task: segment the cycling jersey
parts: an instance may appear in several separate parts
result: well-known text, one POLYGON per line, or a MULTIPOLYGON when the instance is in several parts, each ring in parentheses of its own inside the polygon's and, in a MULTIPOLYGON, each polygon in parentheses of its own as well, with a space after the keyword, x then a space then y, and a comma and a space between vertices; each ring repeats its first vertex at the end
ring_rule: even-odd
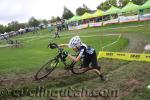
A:
POLYGON ((89 46, 88 46, 85 44, 83 42, 79 49, 79 55, 82 56, 88 56, 93 54, 95 50, 89 46))
POLYGON ((97 60, 96 52, 95 52, 94 48, 93 48, 89 46, 87 46, 87 45, 82 43, 82 44, 79 49, 79 53, 80 57, 83 57, 83 67, 89 67, 90 62, 92 67, 92 68, 97 69, 101 68, 100 67, 100 65, 98 65, 97 60))

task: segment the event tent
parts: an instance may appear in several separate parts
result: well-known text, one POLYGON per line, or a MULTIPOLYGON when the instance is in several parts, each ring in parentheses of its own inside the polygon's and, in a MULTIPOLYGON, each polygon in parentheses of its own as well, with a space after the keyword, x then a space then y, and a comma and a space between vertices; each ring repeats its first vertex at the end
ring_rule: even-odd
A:
POLYGON ((80 16, 74 16, 67 21, 70 22, 71 22, 80 20, 80 16))
POLYGON ((105 15, 115 14, 119 13, 121 9, 117 8, 118 7, 111 6, 111 8, 107 10, 104 14, 105 15))
POLYGON ((141 9, 146 9, 150 8, 150 0, 146 1, 143 5, 140 6, 133 3, 134 2, 129 2, 126 6, 121 9, 113 6, 110 6, 112 7, 105 12, 103 12, 103 11, 98 9, 92 14, 85 12, 87 13, 85 13, 81 16, 74 16, 67 21, 70 22, 81 20, 93 18, 105 15, 117 14, 118 13, 124 12, 137 11, 141 9))
POLYGON ((150 0, 146 1, 140 8, 141 9, 146 9, 150 8, 150 0))
POLYGON ((97 17, 105 15, 103 14, 105 13, 101 10, 97 9, 92 15, 92 17, 97 17))
POLYGON ((121 9, 120 12, 125 12, 136 11, 140 9, 140 6, 133 3, 134 2, 129 2, 126 6, 121 9))
POLYGON ((82 21, 84 19, 86 19, 93 18, 92 14, 90 14, 86 12, 81 16, 82 21))

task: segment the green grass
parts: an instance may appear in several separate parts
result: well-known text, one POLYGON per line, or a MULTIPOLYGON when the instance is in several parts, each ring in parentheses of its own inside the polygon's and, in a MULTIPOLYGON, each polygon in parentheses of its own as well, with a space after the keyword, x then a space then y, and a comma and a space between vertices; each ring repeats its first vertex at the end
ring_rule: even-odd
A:
MULTIPOLYGON (((57 54, 56 50, 52 50, 46 47, 48 46, 49 40, 50 35, 48 35, 49 33, 45 30, 41 30, 43 31, 39 31, 36 35, 31 33, 24 34, 24 38, 23 35, 15 37, 12 38, 15 39, 21 39, 19 40, 23 43, 23 47, 21 48, 0 48, 0 55, 1 55, 0 60, 1 64, 0 62, 1 69, 0 72, 1 74, 16 73, 20 73, 20 72, 24 73, 30 71, 37 70, 40 66, 41 65, 50 58, 52 58, 57 54), (46 36, 44 37, 39 39, 38 36, 46 36), (31 40, 33 39, 30 37, 34 37, 35 40, 31 40), (23 38, 25 39, 22 39, 23 38)), ((96 36, 92 38, 91 37, 81 37, 82 41, 87 44, 95 48, 97 52, 101 50, 101 46, 102 47, 115 41, 118 39, 118 36, 96 36)), ((109 47, 109 50, 107 47, 106 50, 113 51, 121 50, 128 44, 128 40, 122 37, 118 42, 112 46, 109 47)), ((74 35, 70 35, 68 36, 62 36, 61 39, 57 39, 53 40, 55 43, 59 44, 64 43, 68 43, 69 39, 74 35)), ((102 35, 98 33, 87 34, 89 36, 92 35, 102 35)), ((73 51, 70 49, 65 49, 66 51, 71 52, 73 51)), ((83 33, 79 34, 79 35, 84 36, 88 36, 86 35, 83 33)), ((63 32, 62 34, 64 34, 63 32)), ((62 66, 61 64, 60 66, 62 66)))

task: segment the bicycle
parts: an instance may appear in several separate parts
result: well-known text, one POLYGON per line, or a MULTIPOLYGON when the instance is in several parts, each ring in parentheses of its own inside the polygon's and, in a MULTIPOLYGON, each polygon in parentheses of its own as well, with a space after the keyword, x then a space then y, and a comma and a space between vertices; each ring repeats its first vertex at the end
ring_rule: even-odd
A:
POLYGON ((59 62, 63 62, 64 66, 65 66, 64 69, 68 70, 69 72, 69 70, 74 74, 81 74, 87 72, 89 69, 90 71, 90 68, 85 70, 81 69, 84 67, 82 65, 83 59, 81 58, 78 66, 77 63, 77 62, 72 61, 71 64, 67 64, 66 61, 66 57, 64 57, 63 52, 64 52, 63 48, 61 48, 55 43, 51 43, 47 46, 50 47, 52 49, 56 49, 57 47, 58 53, 56 56, 57 57, 55 57, 44 64, 38 71, 35 76, 35 79, 38 80, 45 78, 54 71, 54 70, 58 65, 59 62))
POLYGON ((10 44, 12 46, 10 47, 16 48, 23 47, 23 45, 20 41, 16 40, 9 39, 9 38, 3 35, 0 36, 4 37, 2 38, 6 40, 7 44, 10 44))

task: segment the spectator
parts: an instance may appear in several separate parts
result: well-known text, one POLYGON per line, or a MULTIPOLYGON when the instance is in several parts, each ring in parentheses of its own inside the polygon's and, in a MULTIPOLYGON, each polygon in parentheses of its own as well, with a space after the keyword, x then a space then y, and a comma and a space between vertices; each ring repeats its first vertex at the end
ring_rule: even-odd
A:
POLYGON ((55 34, 55 38, 60 38, 58 31, 58 29, 56 27, 54 34, 55 34))

